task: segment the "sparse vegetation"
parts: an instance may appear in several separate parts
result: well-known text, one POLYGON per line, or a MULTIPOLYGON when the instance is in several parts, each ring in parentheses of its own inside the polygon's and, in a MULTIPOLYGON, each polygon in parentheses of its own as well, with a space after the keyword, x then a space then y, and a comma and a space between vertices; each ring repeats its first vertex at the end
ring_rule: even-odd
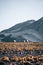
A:
POLYGON ((24 42, 26 43, 20 42, 21 43, 17 42, 19 43, 15 42, 16 43, 11 42, 13 43, 9 42, 11 43, 7 42, 6 43, 4 42, 5 43, 0 42, 0 64, 3 63, 1 64, 8 65, 6 64, 11 65, 43 65, 43 43, 39 42, 41 43, 36 42, 38 43, 34 42, 35 43, 29 42, 24 42))

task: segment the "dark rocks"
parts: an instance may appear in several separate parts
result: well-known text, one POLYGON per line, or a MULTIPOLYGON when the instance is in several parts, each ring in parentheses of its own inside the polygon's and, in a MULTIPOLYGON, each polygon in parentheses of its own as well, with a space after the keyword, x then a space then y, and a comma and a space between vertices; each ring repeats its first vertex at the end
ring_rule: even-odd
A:
POLYGON ((5 65, 5 63, 4 62, 0 62, 0 65, 5 65))

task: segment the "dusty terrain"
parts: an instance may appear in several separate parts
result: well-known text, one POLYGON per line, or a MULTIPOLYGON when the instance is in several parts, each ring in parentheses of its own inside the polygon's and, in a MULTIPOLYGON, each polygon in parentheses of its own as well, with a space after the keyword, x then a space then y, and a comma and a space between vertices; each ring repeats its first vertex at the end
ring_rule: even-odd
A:
POLYGON ((12 42, 9 43, 9 42, 4 43, 6 42, 0 42, 0 65, 43 65, 43 43, 39 42, 41 43, 36 42, 38 43, 34 42, 35 43, 29 42, 18 42, 12 43, 14 42, 10 43, 12 42))

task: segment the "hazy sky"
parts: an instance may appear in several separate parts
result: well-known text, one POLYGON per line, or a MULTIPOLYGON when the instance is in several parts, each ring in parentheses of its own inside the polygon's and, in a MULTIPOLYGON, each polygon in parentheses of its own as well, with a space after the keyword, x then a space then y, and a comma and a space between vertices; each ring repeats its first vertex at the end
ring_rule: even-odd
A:
POLYGON ((0 31, 4 29, 6 29, 16 24, 27 20, 34 19, 36 20, 40 18, 41 17, 43 17, 43 0, 0 0, 0 31))

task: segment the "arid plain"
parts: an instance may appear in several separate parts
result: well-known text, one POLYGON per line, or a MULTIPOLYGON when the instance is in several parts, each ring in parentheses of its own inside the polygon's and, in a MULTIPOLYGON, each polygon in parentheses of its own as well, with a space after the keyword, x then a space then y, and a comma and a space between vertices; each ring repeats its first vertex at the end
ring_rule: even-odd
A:
POLYGON ((9 42, 11 43, 7 42, 0 42, 0 65, 43 65, 43 42, 9 42))

